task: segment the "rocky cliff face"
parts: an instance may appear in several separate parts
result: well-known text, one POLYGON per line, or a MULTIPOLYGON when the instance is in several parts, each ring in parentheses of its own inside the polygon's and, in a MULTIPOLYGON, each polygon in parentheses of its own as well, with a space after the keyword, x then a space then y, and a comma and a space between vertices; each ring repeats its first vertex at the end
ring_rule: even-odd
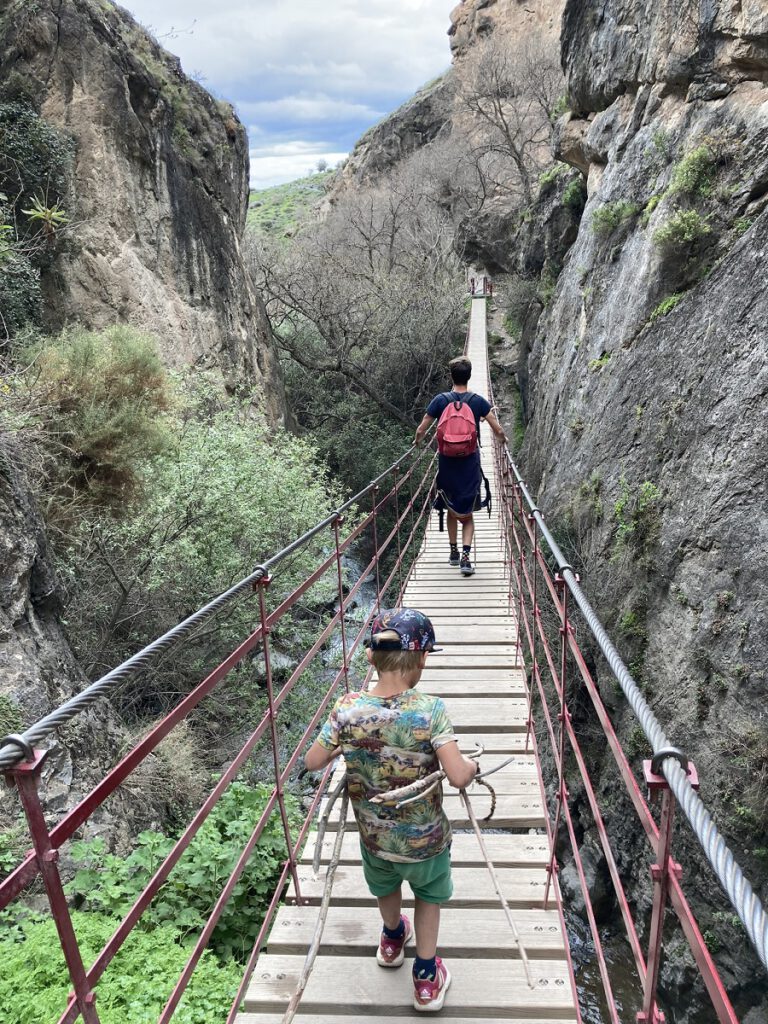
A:
MULTIPOLYGON (((72 322, 97 329, 122 321, 152 333, 168 366, 207 369, 231 391, 255 389, 266 418, 274 424, 285 417, 281 380, 269 337, 267 319, 242 257, 248 190, 248 153, 245 132, 228 104, 218 102, 183 74, 177 60, 161 49, 126 13, 106 0, 0 0, 0 100, 33 104, 47 122, 75 141, 67 242, 43 275, 44 318, 52 331, 72 322)), ((27 726, 87 684, 59 630, 57 586, 47 558, 44 528, 23 477, 23 458, 3 436, 0 449, 0 737, 27 726)), ((82 794, 127 739, 103 702, 55 741, 46 770, 45 800, 50 808, 61 808, 82 794)), ((117 796, 117 804, 102 812, 97 827, 107 826, 113 844, 162 817, 162 788, 142 787, 142 771, 151 771, 151 757, 137 777, 139 798, 117 796)))
POLYGON ((558 39, 560 31, 560 21, 563 9, 564 0, 538 0, 534 3, 524 0, 463 0, 453 10, 450 16, 451 24, 448 32, 452 54, 455 60, 461 60, 478 40, 487 37, 495 31, 523 36, 558 39))
POLYGON ((352 187, 357 187, 386 173, 413 153, 432 142, 449 129, 453 92, 452 75, 448 72, 436 81, 427 85, 398 109, 364 134, 357 143, 345 164, 335 188, 336 192, 352 187))
MULTIPOLYGON (((4 438, 0 450, 0 739, 9 733, 20 732, 85 687, 88 682, 74 659, 59 626, 60 603, 56 579, 50 567, 44 527, 26 486, 23 471, 23 452, 4 438)), ((45 743, 50 752, 43 770, 41 790, 47 811, 59 815, 85 795, 116 757, 115 752, 125 748, 130 736, 106 703, 102 701, 45 743)), ((136 775, 133 791, 121 791, 96 813, 86 830, 92 834, 107 833, 112 845, 119 848, 142 828, 155 827, 164 820, 168 798, 161 787, 146 785, 143 780, 149 776, 162 753, 148 759, 136 775)), ((28 836, 17 824, 24 819, 14 792, 4 787, 0 803, 0 831, 20 858, 29 845, 28 836)))
MULTIPOLYGON (((755 558, 767 535, 765 455, 768 448, 768 345, 765 338, 768 226, 768 17, 761 3, 689 6, 644 2, 567 2, 564 16, 563 53, 573 113, 560 122, 559 157, 587 174, 588 201, 550 302, 529 342, 527 402, 529 417, 522 461, 540 502, 581 560, 584 582, 621 644, 635 651, 634 669, 667 733, 697 762, 704 797, 753 880, 767 896, 764 850, 768 732, 765 718, 768 588, 755 558)), ((725 969, 751 1007, 763 1006, 761 996, 735 938, 725 969)))
POLYGON ((52 330, 72 321, 96 329, 121 321, 155 333, 165 360, 174 367, 193 365, 217 368, 229 388, 263 385, 265 412, 274 422, 284 415, 282 393, 264 310, 243 263, 241 248, 247 210, 248 154, 245 132, 228 103, 218 102, 183 73, 177 59, 164 52, 127 13, 106 0, 46 0, 33 4, 18 0, 0 0, 0 77, 6 97, 30 97, 46 120, 75 139, 71 243, 43 278, 46 323, 52 330))

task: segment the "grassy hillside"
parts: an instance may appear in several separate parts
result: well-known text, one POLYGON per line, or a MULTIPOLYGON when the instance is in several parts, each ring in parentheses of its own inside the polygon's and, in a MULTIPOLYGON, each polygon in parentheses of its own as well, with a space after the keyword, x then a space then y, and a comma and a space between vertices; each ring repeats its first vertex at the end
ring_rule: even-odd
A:
POLYGON ((312 210, 321 200, 328 188, 335 172, 330 170, 261 190, 252 190, 250 194, 248 225, 265 234, 274 235, 283 235, 290 232, 310 214, 312 210))

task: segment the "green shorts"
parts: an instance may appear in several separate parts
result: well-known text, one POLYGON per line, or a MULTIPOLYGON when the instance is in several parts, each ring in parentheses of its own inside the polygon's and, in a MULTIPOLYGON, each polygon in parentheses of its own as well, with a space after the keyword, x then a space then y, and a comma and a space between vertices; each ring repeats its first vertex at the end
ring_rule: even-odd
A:
POLYGON ((404 881, 408 882, 416 898, 429 903, 439 904, 449 901, 453 891, 449 847, 438 855, 421 861, 405 862, 396 862, 383 859, 370 853, 361 843, 362 864, 366 882, 372 894, 378 897, 386 896, 399 889, 404 881))

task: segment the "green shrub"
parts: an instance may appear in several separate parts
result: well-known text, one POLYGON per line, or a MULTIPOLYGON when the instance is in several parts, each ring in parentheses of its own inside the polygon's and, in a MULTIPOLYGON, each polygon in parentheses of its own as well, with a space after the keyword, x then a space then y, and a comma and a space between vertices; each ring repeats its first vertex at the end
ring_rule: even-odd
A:
POLYGON ((588 366, 589 370, 593 372, 597 372, 603 369, 608 363, 612 354, 611 352, 603 352, 599 358, 596 358, 589 361, 588 366))
POLYGON ((550 191, 559 177, 568 171, 568 165, 561 163, 555 163, 553 166, 539 176, 540 195, 545 195, 550 191))
POLYGON ((591 222, 594 233, 599 236, 608 236, 615 230, 635 217, 639 211, 637 204, 624 200, 604 204, 593 213, 591 222))
POLYGON ((660 227, 652 234, 653 242, 661 249, 669 251, 678 251, 691 246, 711 233, 711 229, 705 218, 697 210, 680 210, 675 213, 660 227))
POLYGON ((28 350, 25 358, 33 364, 34 394, 40 407, 36 419, 40 430, 55 440, 56 457, 49 470, 56 490, 92 505, 123 503, 135 494, 139 480, 139 468, 145 460, 165 448, 169 438, 165 422, 159 414, 170 407, 170 392, 167 376, 152 341, 130 327, 115 327, 97 334, 80 330, 66 332, 54 341, 39 342, 28 350))
MULTIPOLYGON (((171 420, 176 436, 160 453, 137 468, 139 500, 132 505, 130 517, 119 518, 94 508, 57 548, 58 566, 68 594, 65 609, 68 633, 80 659, 91 671, 106 670, 241 578, 315 524, 343 501, 339 488, 332 486, 312 444, 285 433, 270 434, 246 412, 232 407, 203 419, 171 420)), ((124 697, 123 712, 132 719, 163 710, 200 675, 203 667, 224 656, 251 631, 255 611, 252 600, 235 602, 200 646, 187 645, 183 653, 156 670, 150 669, 124 697)), ((285 595, 315 564, 332 535, 329 530, 276 568, 270 599, 285 595)), ((322 579, 309 593, 306 601, 324 604, 336 582, 333 574, 322 579)), ((277 628, 277 639, 286 631, 293 643, 299 627, 288 618, 277 628)), ((250 700, 245 705, 249 716, 257 711, 250 700)), ((230 703, 220 713, 238 714, 230 703)), ((247 677, 246 664, 239 673, 247 677)))
MULTIPOLYGON (((68 176, 74 152, 74 142, 54 129, 31 107, 19 102, 0 103, 0 191, 21 207, 32 204, 35 199, 49 206, 66 203, 68 191, 68 176)), ((22 216, 20 223, 22 237, 29 233, 22 216)))
MULTIPOLYGON (((154 929, 168 924, 183 934, 200 932, 265 807, 272 788, 263 785, 252 788, 236 782, 230 786, 199 831, 143 917, 144 927, 154 929)), ((89 910, 116 917, 125 915, 173 844, 173 840, 160 833, 148 831, 138 835, 136 848, 125 858, 107 854, 103 839, 72 843, 71 854, 75 863, 82 865, 67 888, 89 910)), ((247 957, 260 928, 287 853, 280 815, 274 811, 215 929, 210 946, 222 959, 247 957)), ((286 805, 297 827, 298 809, 296 798, 286 793, 286 805)))
POLYGON ((0 738, 5 735, 21 731, 22 723, 22 719, 18 705, 9 698, 4 695, 0 695, 0 738))
POLYGON ((661 503, 662 494, 659 488, 650 480, 643 481, 636 492, 632 491, 625 475, 622 475, 619 482, 619 495, 614 505, 614 516, 616 524, 616 541, 619 546, 632 542, 641 553, 646 553, 656 539, 660 525, 661 503))
MULTIPOLYGON (((31 845, 29 834, 25 823, 19 823, 3 829, 0 833, 0 879, 5 878, 20 862, 25 852, 31 845)), ((12 731, 20 731, 20 721, 12 731)), ((1 735, 6 735, 7 731, 0 729, 1 735)))
POLYGON ((680 292, 667 297, 658 304, 651 314, 649 320, 652 322, 668 314, 677 306, 684 296, 684 293, 680 292))
POLYGON ((641 223, 643 227, 646 227, 653 213, 663 198, 663 194, 656 194, 649 199, 643 211, 641 219, 641 223))
POLYGON ((578 213, 582 211, 586 202, 586 184, 582 175, 579 174, 570 180, 563 191, 562 198, 562 203, 566 208, 578 213))
POLYGON ((15 245, 0 262, 0 312, 4 321, 0 325, 0 331, 14 338, 24 327, 39 323, 41 296, 39 271, 33 266, 29 257, 15 245))
POLYGON ((670 185, 670 192, 683 194, 693 198, 697 197, 706 198, 711 194, 716 172, 715 161, 709 146, 701 145, 686 155, 674 168, 670 185))
MULTIPOLYGON (((180 942, 178 932, 171 925, 158 925, 150 932, 135 930, 111 963, 98 987, 98 1012, 102 1024, 154 1024, 187 960, 190 950, 180 942)), ((57 1019, 63 1010, 72 987, 66 968, 53 921, 32 920, 21 925, 22 942, 4 934, 0 939, 0 959, 4 965, 0 977, 0 1017, 8 1024, 36 1024, 57 1019)), ((173 1019, 180 1024, 219 1024, 225 1018, 241 979, 242 967, 233 962, 221 964, 211 952, 205 950, 193 975, 191 982, 173 1019)), ((73 921, 85 963, 92 963, 116 927, 118 921, 100 914, 74 912, 73 921)))

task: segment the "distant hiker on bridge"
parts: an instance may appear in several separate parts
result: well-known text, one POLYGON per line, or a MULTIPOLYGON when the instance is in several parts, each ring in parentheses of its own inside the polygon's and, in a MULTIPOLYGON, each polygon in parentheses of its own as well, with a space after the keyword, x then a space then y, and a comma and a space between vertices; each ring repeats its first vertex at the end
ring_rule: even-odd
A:
POLYGON ((382 611, 372 624, 368 658, 379 676, 373 689, 347 694, 338 699, 321 733, 304 758, 308 771, 320 770, 342 752, 346 763, 348 792, 357 821, 364 876, 370 891, 377 899, 384 923, 376 958, 381 967, 396 968, 404 962, 404 948, 412 934, 411 922, 401 912, 401 886, 407 880, 415 897, 416 956, 413 964, 414 1006, 417 1011, 440 1011, 452 976, 436 954, 441 904, 450 899, 453 889, 450 859, 451 827, 442 807, 442 785, 424 793, 423 798, 398 808, 392 802, 374 803, 372 798, 422 779, 441 768, 453 787, 466 788, 478 772, 477 762, 461 754, 443 700, 414 690, 421 677, 429 652, 436 649, 433 625, 421 611, 407 608, 382 611))
POLYGON ((467 385, 471 375, 471 362, 467 357, 461 356, 450 361, 449 366, 454 390, 436 395, 429 404, 416 432, 415 441, 419 445, 433 420, 438 419, 437 433, 439 466, 437 478, 438 500, 447 510, 450 551, 449 564, 460 567, 461 574, 471 576, 475 571, 470 558, 474 534, 473 512, 481 507, 481 489, 484 479, 481 467, 478 443, 481 419, 485 419, 501 442, 506 442, 506 434, 491 410, 491 405, 483 396, 469 391, 467 385), (458 551, 458 522, 462 524, 462 555, 458 551))

